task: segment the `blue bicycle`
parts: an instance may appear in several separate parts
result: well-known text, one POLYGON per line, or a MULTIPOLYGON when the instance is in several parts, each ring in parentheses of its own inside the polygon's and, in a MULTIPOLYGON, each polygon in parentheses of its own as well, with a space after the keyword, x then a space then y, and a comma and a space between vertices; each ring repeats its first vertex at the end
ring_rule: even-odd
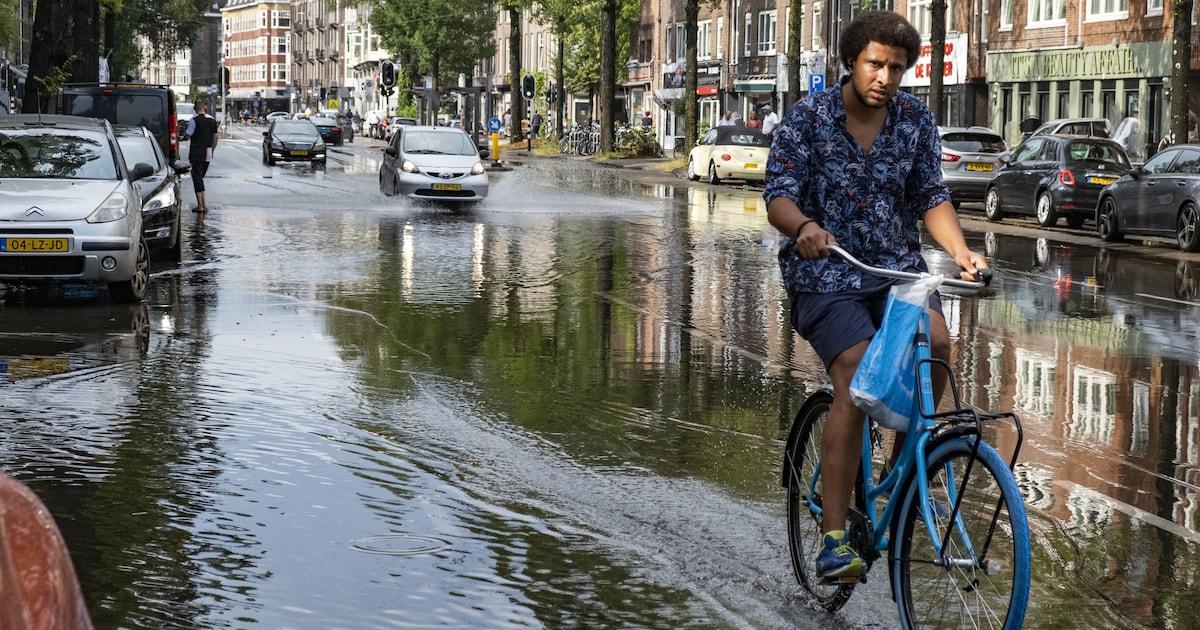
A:
MULTIPOLYGON (((910 421, 903 447, 893 467, 876 485, 872 467, 873 452, 882 447, 882 433, 868 417, 863 434, 862 457, 848 518, 847 538, 869 567, 886 552, 892 589, 902 628, 1020 628, 1024 619, 1030 587, 1031 553, 1027 513, 1012 472, 1023 438, 1019 418, 1013 413, 987 414, 962 406, 949 364, 931 357, 927 339, 929 316, 925 312, 915 337, 920 411, 910 421), (983 423, 1010 422, 1016 427, 1016 444, 1010 462, 984 441, 983 423), (931 370, 944 369, 948 374, 954 409, 938 413, 934 408, 931 370)), ((828 386, 809 396, 796 416, 785 449, 783 484, 786 488, 790 554, 797 579, 828 612, 842 608, 863 576, 844 582, 821 582, 813 565, 823 539, 820 444, 833 396, 828 386)), ((912 282, 925 276, 867 266, 836 246, 829 248, 861 271, 912 282)), ((979 290, 985 283, 946 279, 945 286, 979 290)))

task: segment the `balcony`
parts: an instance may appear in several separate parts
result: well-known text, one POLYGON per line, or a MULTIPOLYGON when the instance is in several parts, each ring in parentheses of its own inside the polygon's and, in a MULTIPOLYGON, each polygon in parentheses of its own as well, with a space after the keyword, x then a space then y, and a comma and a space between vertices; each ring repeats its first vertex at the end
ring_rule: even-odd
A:
POLYGON ((319 16, 315 18, 315 22, 316 28, 323 31, 326 27, 324 18, 319 16))
POLYGON ((771 75, 777 75, 777 65, 778 55, 773 54, 769 56, 761 56, 743 57, 738 60, 737 73, 740 76, 771 75))
POLYGON ((325 58, 325 50, 321 48, 317 48, 315 51, 315 55, 316 59, 323 62, 325 58))
POLYGON ((330 60, 335 60, 339 58, 339 51, 336 49, 330 49, 328 52, 328 56, 330 60))

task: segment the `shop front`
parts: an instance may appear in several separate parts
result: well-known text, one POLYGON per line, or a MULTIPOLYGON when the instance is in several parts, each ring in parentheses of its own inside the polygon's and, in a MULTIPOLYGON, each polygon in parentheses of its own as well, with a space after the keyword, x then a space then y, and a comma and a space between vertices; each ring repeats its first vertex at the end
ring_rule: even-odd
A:
POLYGON ((989 52, 987 56, 987 74, 990 85, 990 109, 993 126, 1010 144, 1021 141, 1021 122, 1029 119, 1046 120, 1077 117, 1102 117, 1108 119, 1114 130, 1128 117, 1137 121, 1135 136, 1124 142, 1134 161, 1142 161, 1152 154, 1154 145, 1166 133, 1169 123, 1169 86, 1171 51, 1170 42, 1140 42, 1127 44, 1032 50, 989 52))

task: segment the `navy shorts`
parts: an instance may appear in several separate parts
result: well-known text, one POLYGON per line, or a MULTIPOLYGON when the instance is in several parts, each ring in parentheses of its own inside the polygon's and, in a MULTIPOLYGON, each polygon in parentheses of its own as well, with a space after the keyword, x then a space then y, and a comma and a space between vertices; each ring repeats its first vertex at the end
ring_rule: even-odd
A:
MULTIPOLYGON (((830 293, 795 293, 791 299, 791 319, 793 328, 810 344, 821 359, 827 371, 836 357, 849 348, 865 340, 871 339, 881 324, 890 287, 901 281, 863 273, 860 289, 849 288, 843 291, 830 293)), ((941 296, 935 291, 929 298, 929 308, 942 315, 941 296)))

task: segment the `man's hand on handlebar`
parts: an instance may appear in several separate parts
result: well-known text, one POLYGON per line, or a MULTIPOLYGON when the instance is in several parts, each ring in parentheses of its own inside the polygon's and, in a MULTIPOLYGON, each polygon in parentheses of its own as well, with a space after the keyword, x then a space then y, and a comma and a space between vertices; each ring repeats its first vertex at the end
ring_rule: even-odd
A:
POLYGON ((991 278, 991 273, 985 257, 973 251, 967 251, 955 257, 955 262, 961 269, 960 275, 961 279, 968 281, 979 281, 985 284, 989 283, 991 278))
POLYGON ((800 256, 807 259, 820 258, 827 258, 831 254, 826 245, 837 244, 836 239, 819 224, 811 220, 806 220, 800 229, 794 241, 795 249, 800 256))

